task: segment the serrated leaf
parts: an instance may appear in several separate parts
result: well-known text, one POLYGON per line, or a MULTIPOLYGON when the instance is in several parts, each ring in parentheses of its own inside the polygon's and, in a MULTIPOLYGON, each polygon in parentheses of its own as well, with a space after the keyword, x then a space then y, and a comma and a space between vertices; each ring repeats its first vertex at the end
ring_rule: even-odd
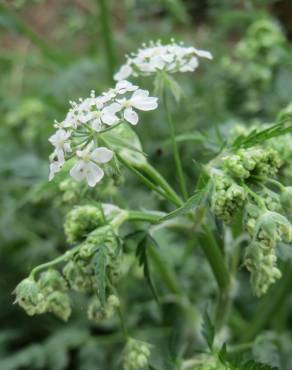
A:
POLYGON ((144 235, 140 241, 137 246, 136 253, 138 260, 140 266, 143 267, 143 273, 146 280, 156 301, 158 302, 159 300, 155 286, 153 282, 149 265, 148 252, 147 252, 150 245, 150 243, 156 247, 157 243, 147 231, 144 231, 144 235))
POLYGON ((258 145, 269 139, 287 134, 287 133, 292 132, 292 126, 287 126, 289 127, 284 126, 283 122, 282 122, 269 127, 269 128, 262 130, 255 129, 251 131, 248 135, 241 135, 236 138, 230 147, 234 150, 236 150, 240 148, 246 148, 258 145))
POLYGON ((161 218, 156 223, 160 223, 181 215, 185 214, 191 210, 193 211, 204 203, 207 199, 211 186, 211 182, 207 180, 207 183, 201 184, 199 184, 198 188, 194 194, 180 207, 161 218))
POLYGON ((210 350, 212 351, 213 347, 214 340, 215 336, 215 327, 212 323, 207 311, 208 310, 206 310, 203 316, 203 319, 202 328, 201 332, 210 350))
POLYGON ((100 247, 97 251, 95 255, 95 270, 97 285, 97 293, 102 307, 104 307, 106 300, 106 274, 107 256, 107 252, 106 247, 100 247))

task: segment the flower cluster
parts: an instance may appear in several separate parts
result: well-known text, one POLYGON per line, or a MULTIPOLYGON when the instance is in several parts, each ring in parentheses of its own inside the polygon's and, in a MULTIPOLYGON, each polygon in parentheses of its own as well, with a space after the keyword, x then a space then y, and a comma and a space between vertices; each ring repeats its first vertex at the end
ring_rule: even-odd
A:
POLYGON ((113 78, 118 81, 126 79, 132 76, 145 76, 153 74, 159 71, 166 71, 167 73, 186 72, 193 72, 199 65, 198 57, 212 59, 211 53, 207 51, 197 49, 191 46, 185 46, 183 43, 177 44, 173 39, 171 43, 164 45, 159 41, 155 43, 151 41, 149 45, 143 44, 141 49, 127 57, 127 61, 119 70, 113 78))
POLYGON ((149 344, 130 338, 127 343, 124 353, 124 359, 123 364, 124 370, 137 370, 143 368, 148 365, 150 354, 150 348, 149 344))
POLYGON ((258 176, 274 176, 277 172, 282 163, 278 154, 275 150, 271 149, 259 148, 252 147, 254 148, 242 149, 238 150, 237 154, 230 154, 226 155, 223 159, 223 165, 225 169, 229 172, 231 176, 242 179, 246 179, 253 175, 258 176))
POLYGON ((114 314, 116 309, 120 306, 120 302, 118 297, 116 295, 112 294, 113 295, 109 295, 105 304, 102 308, 100 301, 96 298, 98 297, 93 297, 88 307, 88 318, 92 321, 99 323, 104 320, 111 318, 114 314))
POLYGON ((68 289, 67 283, 60 273, 56 270, 50 269, 41 274, 39 280, 36 282, 33 277, 28 277, 18 284, 15 290, 16 299, 15 302, 19 304, 27 313, 29 315, 41 314, 47 312, 53 313, 58 317, 65 321, 68 319, 71 313, 71 308, 69 296, 66 292, 68 289))
POLYGON ((246 194, 243 188, 237 184, 233 179, 223 174, 216 174, 214 177, 214 188, 212 194, 211 207, 215 215, 222 219, 226 223, 230 223, 234 215, 243 205, 246 198, 246 194))
POLYGON ((139 117, 137 111, 148 111, 156 109, 158 105, 156 97, 150 97, 148 91, 140 89, 128 81, 120 81, 113 88, 99 96, 95 96, 95 92, 92 91, 91 96, 78 102, 70 102, 71 107, 63 122, 55 122, 55 126, 58 130, 48 139, 55 148, 50 157, 50 172, 49 179, 52 180, 56 173, 60 171, 67 159, 75 158, 76 161, 70 171, 70 175, 77 181, 86 180, 89 186, 93 187, 104 177, 104 171, 100 166, 110 161, 113 157, 113 151, 104 146, 99 146, 99 142, 103 142, 101 133, 108 129, 124 122, 135 125, 139 122, 139 117))
POLYGON ((292 238, 292 227, 287 218, 291 216, 292 202, 292 192, 290 187, 286 187, 280 182, 270 177, 275 175, 282 164, 281 157, 277 151, 268 147, 262 147, 258 146, 245 149, 240 149, 233 153, 224 154, 217 159, 217 168, 211 168, 210 177, 212 182, 211 203, 211 208, 215 215, 221 219, 226 224, 230 223, 234 218, 235 213, 241 211, 243 215, 243 225, 252 240, 246 249, 244 262, 251 275, 251 285, 256 295, 260 296, 265 293, 271 284, 281 277, 281 273, 277 266, 277 245, 281 242, 289 242, 292 238), (274 189, 269 188, 270 183, 274 189), (280 193, 276 190, 280 188, 280 193))
MULTIPOLYGON (((16 301, 29 315, 41 314, 47 312, 51 312, 63 320, 67 320, 72 312, 68 293, 70 289, 77 292, 93 296, 98 292, 97 266, 102 250, 102 256, 105 260, 103 267, 106 271, 106 278, 105 285, 109 282, 111 287, 116 283, 120 275, 121 251, 111 221, 121 216, 122 209, 109 204, 105 204, 100 207, 88 206, 75 207, 67 216, 65 227, 68 239, 73 243, 81 243, 73 249, 65 253, 61 258, 57 259, 57 263, 64 262, 63 270, 59 271, 51 268, 41 273, 38 279, 34 278, 37 272, 33 270, 31 275, 20 283, 15 289, 16 301)), ((118 306, 118 298, 110 293, 110 288, 106 293, 107 299, 105 305, 101 305, 97 297, 94 297, 88 307, 88 317, 94 321, 110 318, 118 306)))
POLYGON ((74 208, 67 214, 64 226, 66 236, 69 243, 75 243, 83 241, 91 231, 104 224, 101 210, 94 206, 85 205, 83 206, 79 206, 74 208))
POLYGON ((251 275, 251 284, 256 295, 259 296, 264 295, 271 284, 281 277, 281 273, 277 266, 276 247, 279 241, 289 242, 292 238, 292 228, 289 221, 284 216, 279 213, 259 208, 251 203, 246 206, 246 212, 245 221, 246 229, 251 236, 252 240, 246 250, 245 257, 245 264, 251 275))

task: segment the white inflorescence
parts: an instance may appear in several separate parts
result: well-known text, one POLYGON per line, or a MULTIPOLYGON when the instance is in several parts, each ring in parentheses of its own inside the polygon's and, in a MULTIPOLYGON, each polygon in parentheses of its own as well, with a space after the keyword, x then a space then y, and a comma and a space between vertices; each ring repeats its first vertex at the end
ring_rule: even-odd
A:
POLYGON ((123 80, 118 82, 115 87, 96 97, 94 91, 92 91, 90 97, 78 102, 70 102, 71 107, 63 122, 55 122, 56 131, 49 139, 50 143, 54 146, 54 150, 50 157, 50 172, 49 179, 52 180, 56 173, 60 171, 68 158, 76 157, 77 161, 71 169, 69 174, 78 181, 86 180, 89 186, 94 186, 103 178, 104 173, 100 165, 109 162, 113 156, 113 152, 109 149, 105 147, 98 147, 96 137, 100 133, 111 126, 114 126, 124 122, 128 122, 132 125, 136 125, 140 119, 136 110, 147 111, 156 109, 158 105, 156 97, 150 97, 148 90, 142 90, 128 81, 123 80))
POLYGON ((137 53, 134 53, 127 57, 127 61, 119 70, 113 78, 118 81, 126 79, 131 76, 150 75, 159 71, 165 71, 169 73, 184 72, 193 72, 198 67, 199 63, 198 57, 212 59, 212 56, 210 52, 203 50, 197 49, 191 46, 186 46, 182 43, 178 44, 176 44, 174 40, 169 44, 163 45, 160 41, 156 42, 150 42, 149 46, 144 43, 137 53))

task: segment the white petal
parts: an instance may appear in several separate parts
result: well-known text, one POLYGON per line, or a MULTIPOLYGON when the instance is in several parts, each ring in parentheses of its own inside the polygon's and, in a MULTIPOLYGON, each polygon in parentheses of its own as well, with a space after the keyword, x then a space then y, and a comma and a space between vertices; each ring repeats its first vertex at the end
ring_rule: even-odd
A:
POLYGON ((79 181, 83 180, 86 176, 86 169, 87 163, 83 161, 77 161, 75 165, 71 168, 70 173, 70 174, 75 180, 79 181))
POLYGON ((107 148, 103 147, 98 147, 100 148, 96 148, 91 154, 91 159, 96 162, 101 163, 105 163, 109 162, 112 158, 113 156, 113 152, 107 148))
POLYGON ((125 64, 127 65, 123 65, 120 69, 114 76, 114 80, 118 81, 127 79, 131 74, 132 73, 132 69, 129 65, 125 64))
POLYGON ((99 132, 101 130, 102 126, 102 122, 101 122, 100 118, 97 118, 93 120, 91 124, 91 126, 95 131, 99 132))
POLYGON ((56 173, 60 171, 62 167, 61 163, 60 163, 56 161, 55 161, 50 164, 49 181, 51 181, 54 177, 56 173))
POLYGON ((202 57, 212 60, 213 58, 212 54, 208 51, 198 49, 194 48, 193 48, 196 54, 200 57, 202 57))
POLYGON ((118 123, 119 122, 119 118, 114 114, 109 112, 107 113, 103 113, 102 116, 102 121, 106 124, 110 126, 111 126, 118 123))
POLYGON ((87 166, 86 178, 87 182, 90 187, 94 187, 103 177, 104 176, 104 172, 100 167, 95 164, 91 162, 89 162, 87 166))
POLYGON ((138 89, 138 86, 133 85, 132 83, 126 80, 122 80, 117 83, 115 89, 120 93, 118 94, 123 94, 130 91, 134 91, 138 89))
POLYGON ((133 99, 140 98, 138 99, 144 98, 149 96, 149 91, 140 89, 139 89, 137 90, 133 93, 131 100, 132 99, 133 99))
POLYGON ((104 111, 102 112, 108 112, 115 113, 119 112, 122 108, 122 107, 119 103, 115 102, 111 104, 102 110, 104 111))
POLYGON ((131 104, 134 108, 145 111, 148 111, 156 109, 158 107, 158 103, 157 102, 158 98, 152 97, 147 97, 145 98, 139 98, 131 99, 131 104))
POLYGON ((137 113, 131 108, 126 108, 124 112, 124 116, 125 120, 129 122, 130 124, 135 125, 138 123, 139 118, 137 113))

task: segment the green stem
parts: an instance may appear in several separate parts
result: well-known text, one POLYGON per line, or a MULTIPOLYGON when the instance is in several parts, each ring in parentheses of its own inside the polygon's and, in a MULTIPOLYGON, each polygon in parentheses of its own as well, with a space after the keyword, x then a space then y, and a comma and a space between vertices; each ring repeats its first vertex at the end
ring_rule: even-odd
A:
POLYGON ((130 221, 144 221, 152 223, 154 223, 159 219, 165 215, 164 213, 152 212, 133 211, 131 210, 132 211, 128 211, 128 218, 126 218, 130 221))
POLYGON ((174 204, 179 207, 183 204, 182 200, 181 199, 164 178, 156 169, 147 162, 141 166, 141 169, 154 181, 164 190, 166 194, 167 194, 172 198, 175 203, 174 204))
POLYGON ((56 258, 51 261, 47 262, 37 266, 31 271, 30 276, 35 279, 35 275, 39 272, 45 269, 47 269, 58 264, 67 260, 79 250, 81 246, 80 245, 66 252, 62 255, 56 258))
POLYGON ((117 156, 120 162, 123 164, 140 179, 145 185, 159 194, 164 198, 165 198, 173 203, 173 200, 169 198, 165 192, 154 184, 149 180, 138 170, 135 167, 131 166, 133 165, 121 156, 117 154, 117 156))
POLYGON ((167 93, 164 89, 163 96, 163 100, 166 112, 168 125, 169 127, 174 157, 177 174, 182 195, 185 200, 188 198, 188 195, 186 183, 183 171, 180 157, 176 140, 175 133, 175 128, 172 119, 168 104, 167 97, 167 93))
POLYGON ((111 17, 109 9, 109 0, 97 0, 99 8, 99 21, 101 25, 102 32, 102 36, 104 40, 106 58, 108 74, 108 78, 110 82, 112 82, 115 69, 116 62, 114 45, 112 28, 111 21, 111 17))
POLYGON ((284 302, 291 290, 292 272, 292 267, 287 262, 283 269, 283 278, 274 286, 270 290, 261 301, 251 321, 249 321, 243 336, 242 337, 242 341, 245 342, 252 340, 262 329, 266 327, 275 315, 277 311, 281 308, 284 302))
POLYGON ((206 226, 202 226, 204 232, 199 234, 199 240, 208 261, 215 277, 219 288, 220 289, 215 317, 216 327, 219 330, 225 322, 226 319, 229 313, 230 301, 230 277, 229 272, 226 266, 225 261, 215 238, 211 230, 206 226))

